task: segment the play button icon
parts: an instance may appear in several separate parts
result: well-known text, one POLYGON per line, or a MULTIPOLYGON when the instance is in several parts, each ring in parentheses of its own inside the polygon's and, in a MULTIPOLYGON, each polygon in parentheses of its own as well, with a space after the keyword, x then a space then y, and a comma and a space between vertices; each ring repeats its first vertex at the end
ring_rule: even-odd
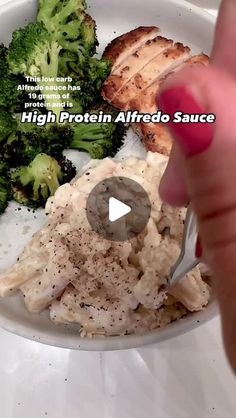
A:
POLYGON ((129 240, 140 234, 146 226, 150 216, 151 208, 151 204, 147 193, 139 183, 131 179, 124 177, 111 177, 100 182, 93 188, 88 197, 86 207, 87 219, 92 229, 101 236, 109 240, 118 241, 124 241, 129 240))
POLYGON ((110 222, 114 222, 131 212, 131 207, 122 202, 117 199, 113 197, 112 196, 109 200, 109 220, 110 222))

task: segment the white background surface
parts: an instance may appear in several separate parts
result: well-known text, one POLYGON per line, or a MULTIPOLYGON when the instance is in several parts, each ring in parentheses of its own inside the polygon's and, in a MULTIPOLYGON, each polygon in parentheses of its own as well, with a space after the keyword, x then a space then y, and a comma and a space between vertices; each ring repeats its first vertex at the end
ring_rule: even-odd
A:
MULTIPOLYGON (((156 346, 130 351, 103 353, 76 352, 49 347, 14 336, 0 330, 0 418, 39 418, 43 417, 62 418, 181 418, 236 418, 236 381, 227 364, 222 346, 219 319, 218 317, 209 323, 187 334, 156 346)), ((211 7, 213 0, 208 0, 211 7)))

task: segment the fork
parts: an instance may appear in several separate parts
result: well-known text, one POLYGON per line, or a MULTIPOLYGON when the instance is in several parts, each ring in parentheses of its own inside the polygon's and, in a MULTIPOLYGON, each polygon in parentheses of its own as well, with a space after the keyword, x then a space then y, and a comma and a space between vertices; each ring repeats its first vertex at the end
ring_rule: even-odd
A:
POLYGON ((170 287, 174 285, 184 277, 188 273, 195 267, 199 264, 200 260, 196 255, 196 248, 198 236, 198 229, 197 218, 190 205, 187 210, 183 238, 181 252, 179 257, 177 261, 172 268, 168 280, 168 286, 170 287))

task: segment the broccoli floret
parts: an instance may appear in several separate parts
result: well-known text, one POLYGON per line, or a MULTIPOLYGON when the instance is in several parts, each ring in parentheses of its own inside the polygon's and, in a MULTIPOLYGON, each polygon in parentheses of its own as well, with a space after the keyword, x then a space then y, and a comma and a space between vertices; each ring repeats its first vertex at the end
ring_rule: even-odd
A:
MULTIPOLYGON (((9 55, 8 57, 10 69, 14 74, 23 74, 27 76, 37 77, 41 78, 41 81, 37 83, 41 89, 41 93, 45 95, 46 107, 54 112, 58 117, 63 109, 61 105, 62 99, 58 98, 56 104, 54 98, 52 98, 52 93, 56 91, 50 90, 60 86, 59 85, 63 84, 57 81, 58 71, 59 54, 61 47, 56 40, 54 40, 42 22, 28 24, 25 28, 18 29, 13 34, 11 43, 9 47, 9 55), (42 76, 50 81, 46 82, 42 81, 42 76)), ((60 91, 55 92, 60 96, 60 91)))
MULTIPOLYGON (((88 55, 92 57, 95 53, 96 51, 96 47, 99 45, 96 34, 96 24, 95 22, 89 14, 85 13, 83 15, 84 20, 83 21, 81 35, 82 39, 82 43, 88 55)), ((77 13, 78 16, 78 10, 76 13, 77 13)))
POLYGON ((95 53, 97 44, 96 31, 96 25, 94 21, 85 11, 87 7, 85 0, 60 0, 62 1, 55 0, 51 1, 45 0, 39 0, 39 8, 37 20, 44 23, 45 26, 62 47, 60 54, 62 58, 68 51, 72 53, 71 60, 78 63, 78 57, 81 64, 84 56, 91 56, 95 53))
POLYGON ((18 90, 19 85, 25 84, 25 80, 20 76, 18 76, 11 74, 7 60, 8 50, 3 44, 0 44, 0 106, 5 108, 9 111, 17 111, 20 106, 22 106, 22 103, 25 103, 28 97, 25 91, 18 90))
POLYGON ((9 168, 7 164, 5 162, 1 161, 0 162, 0 214, 4 212, 7 206, 9 200, 11 196, 10 188, 9 175, 9 168))
POLYGON ((23 74, 27 76, 36 76, 41 78, 41 82, 37 82, 44 97, 47 109, 52 110, 58 117, 63 109, 63 101, 60 89, 55 93, 59 96, 56 100, 52 94, 61 84, 65 89, 62 94, 71 93, 70 98, 73 105, 72 112, 82 112, 98 100, 100 89, 102 84, 109 74, 111 69, 111 63, 106 60, 99 60, 92 57, 96 50, 97 43, 95 22, 86 12, 86 2, 82 0, 40 0, 37 22, 28 24, 25 28, 19 29, 13 33, 13 38, 9 48, 8 60, 11 71, 15 74, 23 74), (67 76, 72 77, 72 84, 81 87, 81 91, 73 92, 65 87, 67 86, 57 78, 67 76), (46 83, 42 81, 42 77, 49 79, 46 83))
POLYGON ((33 124, 27 123, 26 124, 18 122, 17 128, 16 132, 9 137, 3 146, 2 149, 3 158, 13 167, 29 164, 39 153, 47 153, 53 157, 60 158, 64 149, 68 147, 73 136, 73 132, 69 126, 63 125, 47 125, 44 127, 39 127, 33 124))
POLYGON ((48 198, 54 195, 58 187, 66 181, 71 180, 70 176, 76 174, 72 164, 68 163, 63 159, 62 162, 61 167, 57 161, 57 160, 46 154, 41 153, 37 155, 33 161, 28 166, 19 168, 11 174, 11 179, 13 198, 19 203, 32 207, 44 206, 48 198))
POLYGON ((99 110, 108 111, 112 116, 113 122, 109 123, 85 123, 73 124, 73 139, 69 147, 77 150, 89 152, 90 156, 95 159, 100 159, 104 158, 108 156, 113 156, 117 153, 120 148, 122 144, 127 130, 124 124, 119 122, 118 124, 114 122, 117 111, 110 106, 102 103, 92 110, 91 113, 98 113, 99 110))
POLYGON ((0 107, 0 143, 1 143, 6 140, 11 133, 17 130, 16 129, 17 124, 15 120, 10 113, 3 108, 0 107))
POLYGON ((111 154, 111 150, 112 146, 110 142, 105 140, 86 141, 78 140, 73 142, 71 145, 71 148, 77 149, 81 151, 84 151, 89 153, 92 159, 102 159, 106 157, 111 154))
POLYGON ((28 206, 40 205, 45 202, 50 195, 54 195, 62 179, 62 175, 60 167, 56 160, 45 154, 38 154, 29 166, 19 168, 11 175, 13 190, 13 197, 20 203, 30 205, 28 206))
POLYGON ((70 98, 73 105, 71 109, 74 113, 81 113, 84 111, 86 111, 102 99, 101 98, 100 91, 103 83, 110 73, 111 67, 111 63, 107 60, 103 59, 99 60, 95 58, 88 58, 85 65, 86 71, 78 67, 73 68, 74 71, 69 74, 73 81, 73 85, 80 86, 80 90, 73 91, 70 95, 70 98))
POLYGON ((75 86, 80 86, 80 91, 70 92, 70 100, 74 106, 69 109, 75 113, 80 113, 87 110, 91 106, 100 98, 100 91, 102 84, 109 74, 111 69, 111 63, 106 60, 99 60, 92 57, 96 51, 96 47, 98 43, 96 35, 96 24, 92 17, 85 12, 86 8, 86 2, 81 0, 62 0, 58 5, 58 1, 41 0, 39 6, 38 21, 42 21, 47 29, 51 32, 61 47, 59 55, 59 75, 64 77, 69 75, 73 80, 71 84, 75 86))
MULTIPOLYGON (((37 20, 44 22, 45 26, 52 32, 62 32, 61 27, 66 24, 70 22, 74 23, 74 18, 78 13, 79 17, 82 11, 83 13, 87 7, 85 0, 39 0, 39 6, 37 20)), ((78 32, 77 35, 78 38, 78 32)))

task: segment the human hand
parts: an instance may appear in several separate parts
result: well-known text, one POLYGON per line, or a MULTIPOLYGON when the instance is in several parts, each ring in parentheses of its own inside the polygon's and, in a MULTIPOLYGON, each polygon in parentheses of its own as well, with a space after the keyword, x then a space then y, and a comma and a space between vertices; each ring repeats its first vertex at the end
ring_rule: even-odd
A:
POLYGON ((161 183, 160 192, 162 199, 170 204, 180 206, 191 201, 198 218, 200 236, 204 257, 213 274, 213 282, 220 307, 225 347, 231 365, 236 373, 236 122, 236 55, 234 49, 236 42, 236 0, 223 0, 219 16, 210 66, 206 68, 200 67, 187 68, 173 76, 163 87, 158 100, 159 109, 166 113, 172 114, 179 110, 185 113, 213 113, 217 116, 215 124, 178 124, 170 123, 170 128, 175 139, 175 142, 168 166, 161 183))

